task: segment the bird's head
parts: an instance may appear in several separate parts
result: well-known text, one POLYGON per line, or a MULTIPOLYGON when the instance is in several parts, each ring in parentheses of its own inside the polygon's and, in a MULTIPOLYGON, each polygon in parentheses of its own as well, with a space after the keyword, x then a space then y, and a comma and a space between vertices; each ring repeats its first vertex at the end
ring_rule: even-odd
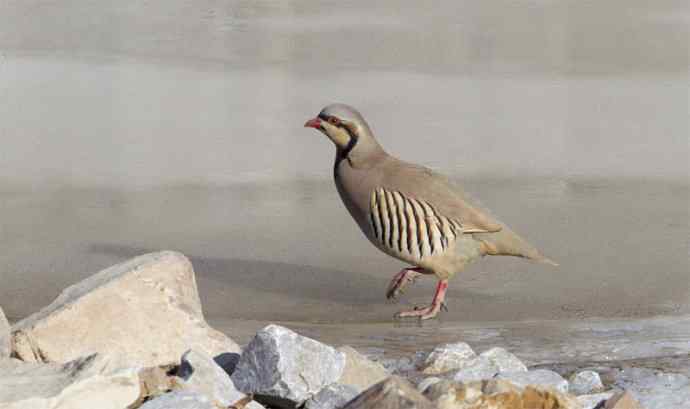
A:
POLYGON ((373 150, 380 150, 380 147, 374 138, 368 124, 357 110, 345 104, 331 104, 322 109, 320 113, 314 118, 307 121, 304 126, 316 129, 324 134, 335 144, 338 151, 346 157, 351 153, 366 153, 373 150))

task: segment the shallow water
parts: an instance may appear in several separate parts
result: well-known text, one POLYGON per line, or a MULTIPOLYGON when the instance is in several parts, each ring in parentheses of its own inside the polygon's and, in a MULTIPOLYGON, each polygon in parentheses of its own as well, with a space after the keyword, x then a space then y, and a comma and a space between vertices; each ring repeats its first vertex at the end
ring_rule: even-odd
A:
MULTIPOLYGON (((388 322, 396 308, 426 301, 433 293, 434 280, 422 280, 403 297, 403 306, 385 303, 384 292, 388 281, 403 264, 380 253, 364 239, 344 209, 331 182, 306 182, 298 183, 236 186, 223 188, 183 187, 124 191, 113 189, 72 189, 6 192, 1 194, 2 227, 0 264, 4 266, 0 298, 10 317, 21 317, 49 302, 62 288, 101 268, 136 255, 165 248, 179 250, 193 259, 206 312, 209 317, 315 322, 388 322)), ((653 182, 470 179, 463 184, 509 224, 561 264, 557 269, 512 258, 488 258, 454 278, 449 293, 450 312, 442 316, 445 321, 457 322, 588 317, 629 317, 688 312, 689 291, 687 246, 689 189, 688 185, 653 182)))

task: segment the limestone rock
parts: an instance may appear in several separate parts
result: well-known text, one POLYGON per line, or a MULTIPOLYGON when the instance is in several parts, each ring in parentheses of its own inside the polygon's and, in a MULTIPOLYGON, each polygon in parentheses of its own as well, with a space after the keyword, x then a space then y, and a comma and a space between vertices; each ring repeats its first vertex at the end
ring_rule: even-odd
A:
POLYGON ((245 349, 232 376, 232 380, 241 392, 257 394, 257 400, 271 405, 287 407, 301 404, 326 386, 337 381, 343 373, 345 365, 345 355, 331 347, 309 338, 300 335, 286 328, 275 325, 270 325, 260 330, 245 349))
POLYGON ((338 409, 342 407, 359 394, 359 391, 353 386, 336 383, 328 386, 324 388, 308 400, 304 405, 305 409, 338 409))
POLYGON ((598 373, 594 371, 586 370, 573 374, 570 378, 569 382, 570 384, 569 389, 570 393, 577 395, 591 394, 603 391, 604 388, 600 377, 598 373))
POLYGON ((0 308, 0 359, 9 357, 11 353, 11 348, 10 327, 2 308, 0 308))
POLYGON ((168 392, 173 389, 176 385, 175 377, 168 374, 172 370, 172 366, 164 366, 162 367, 153 367, 145 368, 139 371, 139 378, 141 391, 140 396, 140 404, 145 398, 150 399, 168 392))
POLYGON ((429 354, 422 351, 418 351, 411 357, 405 357, 394 359, 383 359, 378 361, 389 373, 399 375, 414 372, 420 367, 421 367, 429 354))
POLYGON ((422 373, 429 375, 435 375, 461 369, 467 365, 472 359, 476 357, 475 353, 469 345, 463 342, 447 344, 436 347, 427 357, 421 367, 422 373))
POLYGON ((437 383, 442 381, 442 379, 437 377, 428 377, 419 382, 417 386, 417 390, 422 393, 423 393, 431 386, 437 383))
POLYGON ((349 385, 355 388, 358 392, 362 392, 377 383, 387 378, 388 374, 384 367, 377 363, 372 361, 349 346, 338 347, 338 351, 344 354, 346 361, 344 370, 342 375, 338 381, 340 384, 349 385))
POLYGON ((20 359, 30 362, 65 362, 96 352, 107 357, 115 367, 141 366, 148 367, 176 362, 181 354, 192 346, 213 356, 223 352, 239 352, 239 347, 223 334, 209 327, 204 320, 192 266, 188 259, 179 253, 166 251, 144 255, 104 270, 64 290, 54 302, 37 313, 17 323, 12 329, 16 354, 20 359))
POLYGON ((466 383, 456 383, 446 380, 431 386, 425 395, 435 404, 438 409, 520 409, 524 408, 537 409, 580 409, 579 403, 567 395, 552 389, 544 389, 532 387, 519 388, 506 381, 493 379, 485 381, 478 381, 466 383))
POLYGON ((568 382, 557 373, 546 369, 539 369, 531 371, 523 372, 524 371, 512 372, 506 372, 498 374, 497 378, 509 381, 519 386, 524 387, 528 385, 532 385, 542 387, 551 387, 563 393, 567 393, 569 388, 568 382))
MULTIPOLYGON (((227 374, 212 358, 200 351, 190 350, 183 354, 180 366, 177 372, 177 386, 185 390, 196 392, 200 393, 210 398, 212 402, 217 404, 222 407, 227 407, 236 402, 246 397, 246 395, 237 390, 232 380, 227 374)), ((252 401, 245 406, 250 409, 263 409, 262 405, 252 401)))
POLYGON ((484 356, 478 356, 467 362, 463 368, 450 374, 449 377, 455 381, 462 382, 468 382, 493 378, 498 372, 498 368, 492 360, 484 356))
POLYGON ((629 391, 632 396, 638 400, 644 409, 654 409, 683 408, 690 400, 690 378, 682 373, 677 373, 665 372, 655 369, 646 368, 626 367, 614 376, 614 386, 619 389, 629 391))
POLYGON ((143 404, 139 409, 218 409, 218 406, 214 404, 209 397, 197 392, 189 391, 175 391, 158 397, 143 404))
POLYGON ((139 400, 142 392, 137 368, 132 368, 113 371, 106 369, 107 363, 102 357, 93 355, 62 364, 27 363, 14 359, 0 361, 0 408, 7 409, 119 409, 126 408, 139 400))
MULTIPOLYGON (((604 409, 643 409, 642 405, 641 405, 629 391, 623 391, 616 394, 608 400, 604 406, 604 409)), ((682 404, 687 404, 688 402, 686 401, 682 404)))
POLYGON ((496 347, 481 353, 480 356, 488 358, 498 369, 498 372, 527 372, 527 367, 523 362, 514 355, 503 348, 496 347))
POLYGON ((342 409, 433 409, 434 407, 431 402, 418 392, 409 382, 402 378, 397 376, 392 376, 373 386, 345 405, 342 409))
POLYGON ((605 402, 613 396, 614 392, 610 391, 601 393, 584 395, 577 396, 576 400, 582 407, 582 409, 592 409, 599 408, 603 407, 602 402, 605 402))

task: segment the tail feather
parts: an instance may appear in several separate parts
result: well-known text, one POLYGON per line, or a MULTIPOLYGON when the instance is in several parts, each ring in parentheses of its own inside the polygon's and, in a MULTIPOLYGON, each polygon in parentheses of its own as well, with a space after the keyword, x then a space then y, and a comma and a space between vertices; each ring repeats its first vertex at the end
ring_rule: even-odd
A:
POLYGON ((559 264, 543 255, 533 246, 505 225, 501 231, 494 233, 477 233, 473 236, 482 242, 482 250, 484 254, 499 256, 512 256, 524 258, 535 262, 554 266, 558 266, 559 264))

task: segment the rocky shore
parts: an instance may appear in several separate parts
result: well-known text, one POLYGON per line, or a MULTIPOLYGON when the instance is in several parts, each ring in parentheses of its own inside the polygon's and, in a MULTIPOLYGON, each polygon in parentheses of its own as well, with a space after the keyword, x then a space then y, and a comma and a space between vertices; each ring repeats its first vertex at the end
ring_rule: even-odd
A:
POLYGON ((37 313, 10 326, 0 308, 0 409, 140 409, 299 408, 313 409, 358 408, 519 409, 669 409, 690 407, 690 376, 681 364, 678 371, 665 372, 640 362, 573 364, 565 361, 531 368, 506 348, 471 346, 460 339, 401 359, 369 358, 348 345, 327 345, 274 323, 261 329, 243 349, 226 335, 210 327, 204 320, 193 268, 187 257, 172 251, 144 255, 107 269, 63 291, 54 302, 37 313))

